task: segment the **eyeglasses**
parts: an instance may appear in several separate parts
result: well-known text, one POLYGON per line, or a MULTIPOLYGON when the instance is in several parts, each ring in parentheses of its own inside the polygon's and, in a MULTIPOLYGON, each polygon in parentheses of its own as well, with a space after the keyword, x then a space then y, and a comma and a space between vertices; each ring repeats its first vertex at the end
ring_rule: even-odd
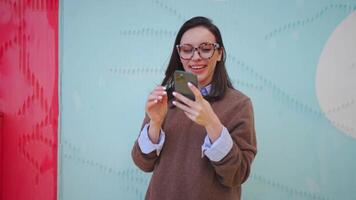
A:
POLYGON ((220 48, 220 45, 217 43, 203 43, 198 46, 199 47, 194 47, 190 44, 188 44, 176 45, 176 47, 180 57, 185 60, 189 60, 193 58, 195 50, 196 51, 198 51, 199 56, 203 59, 210 59, 213 55, 215 51, 215 50, 220 48))

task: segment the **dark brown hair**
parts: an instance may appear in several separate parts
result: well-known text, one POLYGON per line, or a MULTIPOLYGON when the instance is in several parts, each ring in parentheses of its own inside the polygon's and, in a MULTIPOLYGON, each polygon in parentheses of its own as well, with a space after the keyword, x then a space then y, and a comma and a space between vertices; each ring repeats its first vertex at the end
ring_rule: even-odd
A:
POLYGON ((167 87, 168 94, 169 100, 172 99, 171 91, 174 91, 173 76, 175 70, 184 70, 177 50, 176 45, 180 44, 181 39, 184 33, 188 30, 195 27, 201 26, 207 29, 215 36, 216 41, 220 46, 221 51, 222 49, 222 56, 221 60, 217 62, 211 84, 211 90, 208 96, 204 96, 208 100, 214 101, 222 98, 226 92, 227 88, 233 88, 229 77, 226 70, 225 63, 226 58, 225 56, 226 52, 223 43, 220 31, 212 22, 211 20, 205 17, 198 16, 191 19, 185 22, 179 30, 176 37, 171 56, 168 66, 165 73, 165 77, 161 84, 167 87))

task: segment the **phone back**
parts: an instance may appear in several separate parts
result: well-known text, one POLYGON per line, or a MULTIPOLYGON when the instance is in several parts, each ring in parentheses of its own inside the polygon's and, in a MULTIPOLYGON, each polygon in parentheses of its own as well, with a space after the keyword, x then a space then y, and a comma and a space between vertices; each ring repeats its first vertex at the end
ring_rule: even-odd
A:
POLYGON ((174 83, 175 91, 176 91, 191 99, 191 100, 195 100, 194 94, 192 92, 188 86, 187 83, 190 82, 197 87, 198 84, 197 77, 196 75, 188 72, 177 70, 174 73, 174 83))

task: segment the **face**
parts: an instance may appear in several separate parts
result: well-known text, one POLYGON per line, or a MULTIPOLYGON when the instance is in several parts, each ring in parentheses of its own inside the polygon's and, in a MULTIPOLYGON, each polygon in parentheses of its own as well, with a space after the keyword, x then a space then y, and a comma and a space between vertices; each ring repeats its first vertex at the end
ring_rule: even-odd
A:
MULTIPOLYGON (((182 64, 185 71, 192 73, 197 75, 198 79, 198 83, 200 88, 205 86, 209 84, 212 80, 216 65, 217 61, 220 61, 222 56, 222 52, 221 48, 215 50, 212 56, 208 59, 201 58, 198 51, 194 51, 193 57, 188 60, 180 58, 182 64)), ((179 45, 188 44, 194 47, 198 47, 204 43, 216 43, 215 37, 207 28, 200 26, 188 30, 183 34, 179 45)))

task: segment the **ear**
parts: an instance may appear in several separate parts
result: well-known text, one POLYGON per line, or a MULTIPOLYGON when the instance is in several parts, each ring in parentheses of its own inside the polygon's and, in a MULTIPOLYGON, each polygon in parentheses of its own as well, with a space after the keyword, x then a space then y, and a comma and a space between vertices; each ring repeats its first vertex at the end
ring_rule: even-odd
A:
POLYGON ((217 61, 221 61, 222 57, 224 53, 224 50, 222 46, 218 51, 219 55, 217 61))

